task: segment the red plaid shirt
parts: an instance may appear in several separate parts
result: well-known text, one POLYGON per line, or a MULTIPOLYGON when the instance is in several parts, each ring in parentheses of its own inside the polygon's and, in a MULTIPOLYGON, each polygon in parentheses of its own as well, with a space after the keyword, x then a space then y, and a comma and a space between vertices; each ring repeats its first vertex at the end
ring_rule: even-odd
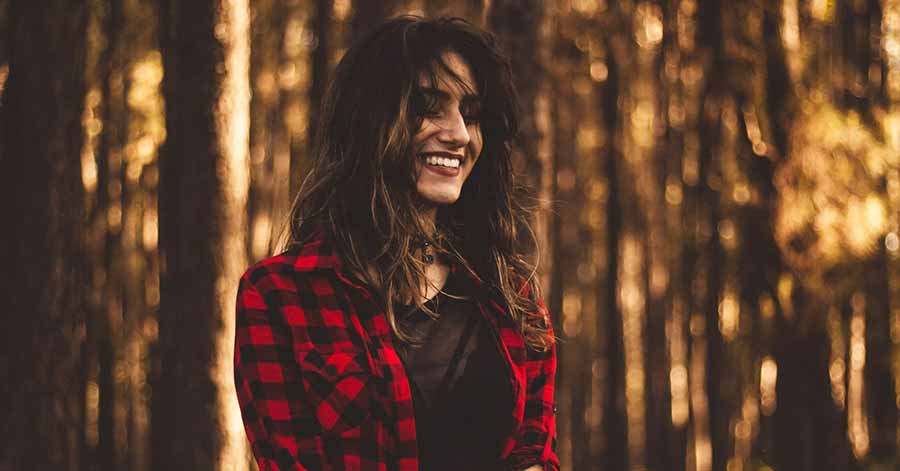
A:
MULTIPOLYGON (((340 259, 322 236, 298 249, 264 260, 251 267, 240 280, 236 312, 235 381, 245 429, 261 470, 418 470, 415 412, 408 378, 394 346, 390 328, 380 302, 367 287, 351 281, 341 269, 340 259)), ((500 341, 514 393, 510 430, 501 457, 505 470, 520 470, 538 464, 549 470, 558 470, 559 464, 555 451, 554 381, 556 369, 555 345, 544 353, 526 347, 522 336, 507 314, 500 294, 486 294, 476 299, 480 310, 500 341)))

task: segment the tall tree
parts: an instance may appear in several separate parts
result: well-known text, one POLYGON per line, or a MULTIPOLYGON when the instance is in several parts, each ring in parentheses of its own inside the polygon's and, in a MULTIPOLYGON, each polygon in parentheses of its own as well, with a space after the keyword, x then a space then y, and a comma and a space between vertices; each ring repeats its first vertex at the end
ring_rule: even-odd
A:
MULTIPOLYGON (((622 122, 618 105, 620 90, 619 70, 615 54, 611 53, 607 56, 608 77, 602 85, 597 87, 597 107, 610 142, 602 148, 603 172, 607 182, 605 207, 606 211, 606 243, 605 247, 606 269, 603 286, 598 286, 598 299, 603 300, 603 317, 599 329, 604 332, 605 345, 603 351, 606 363, 606 375, 603 396, 603 420, 604 454, 601 469, 625 469, 627 459, 626 454, 624 395, 625 376, 621 310, 617 301, 620 286, 617 271, 620 264, 620 252, 623 227, 622 201, 620 189, 621 181, 620 173, 621 147, 616 133, 622 122)), ((607 37, 605 42, 609 51, 612 38, 607 37)))
MULTIPOLYGON (((332 18, 332 0, 314 0, 314 13, 311 18, 311 28, 316 36, 311 59, 311 78, 308 92, 309 112, 308 127, 306 141, 308 147, 313 143, 315 137, 313 133, 319 121, 321 103, 330 76, 331 64, 331 57, 334 51, 334 26, 332 18)), ((296 193, 303 176, 299 170, 304 166, 298 161, 292 162, 290 193, 291 197, 296 193)), ((310 155, 309 151, 301 153, 306 156, 310 155)))
POLYGON ((152 401, 152 429, 153 469, 217 470, 225 454, 234 454, 228 462, 240 462, 243 453, 233 447, 244 444, 243 430, 235 426, 236 397, 233 388, 230 342, 233 338, 233 303, 237 280, 246 264, 243 217, 247 195, 247 162, 249 99, 249 8, 245 0, 208 0, 192 2, 162 2, 160 28, 165 76, 163 87, 166 104, 166 141, 160 158, 160 255, 162 260, 158 350, 152 401))
MULTIPOLYGON (((523 175, 529 187, 536 191, 536 196, 546 210, 551 198, 551 188, 555 173, 551 157, 550 145, 548 84, 546 78, 546 42, 541 33, 543 24, 547 20, 544 3, 536 0, 519 1, 499 0, 492 2, 488 15, 488 28, 495 33, 504 51, 510 59, 515 86, 520 98, 520 134, 516 143, 518 153, 516 167, 523 175)), ((542 249, 541 260, 544 267, 552 267, 549 221, 549 214, 537 213, 534 222, 539 244, 542 249)), ((548 287, 550 282, 542 285, 548 287)))
POLYGON ((7 2, 9 23, 8 38, 9 77, 2 98, 0 146, 0 215, 7 223, 0 253, 7 266, 0 276, 5 294, 0 297, 0 309, 6 318, 0 357, 0 376, 5 381, 0 393, 3 424, 0 428, 0 469, 18 469, 25 462, 31 469, 76 469, 79 463, 79 437, 84 424, 81 396, 81 348, 84 337, 86 280, 82 241, 84 191, 81 178, 80 151, 82 144, 81 113, 84 101, 84 62, 87 7, 84 2, 59 0, 34 3, 23 0, 7 2))
POLYGON ((350 27, 351 43, 356 41, 383 21, 393 15, 398 2, 394 0, 373 1, 367 0, 353 0, 352 5, 353 10, 350 27))

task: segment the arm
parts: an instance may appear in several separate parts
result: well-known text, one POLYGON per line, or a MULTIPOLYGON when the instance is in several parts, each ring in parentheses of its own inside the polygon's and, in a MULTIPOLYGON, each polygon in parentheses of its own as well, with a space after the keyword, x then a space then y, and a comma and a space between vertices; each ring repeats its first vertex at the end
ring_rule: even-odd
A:
POLYGON ((293 358, 290 330, 279 314, 270 310, 258 289, 244 277, 240 280, 236 308, 236 329, 234 363, 236 389, 246 432, 261 471, 306 471, 298 462, 297 453, 299 445, 292 424, 292 404, 290 392, 295 392, 302 387, 298 365, 292 361, 285 362, 284 358, 293 358))
MULTIPOLYGON (((558 471, 560 465, 555 451, 556 439, 556 413, 554 403, 555 376, 557 367, 556 346, 555 341, 547 351, 537 351, 526 347, 526 391, 524 416, 515 437, 516 443, 507 460, 505 468, 510 470, 539 471, 558 471)), ((553 332, 544 303, 539 300, 538 305, 545 317, 551 337, 553 332)))

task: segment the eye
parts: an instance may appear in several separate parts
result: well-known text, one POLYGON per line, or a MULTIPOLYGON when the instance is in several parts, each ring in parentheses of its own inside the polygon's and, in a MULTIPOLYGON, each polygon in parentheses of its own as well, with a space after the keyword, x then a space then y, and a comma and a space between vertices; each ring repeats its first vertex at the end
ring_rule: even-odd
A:
POLYGON ((461 103, 460 108, 460 112, 464 119, 467 124, 478 124, 481 119, 481 110, 480 105, 476 102, 472 102, 470 101, 461 103))
POLYGON ((434 118, 439 117, 441 113, 439 101, 433 96, 430 94, 418 93, 413 96, 411 104, 411 114, 418 118, 434 118))

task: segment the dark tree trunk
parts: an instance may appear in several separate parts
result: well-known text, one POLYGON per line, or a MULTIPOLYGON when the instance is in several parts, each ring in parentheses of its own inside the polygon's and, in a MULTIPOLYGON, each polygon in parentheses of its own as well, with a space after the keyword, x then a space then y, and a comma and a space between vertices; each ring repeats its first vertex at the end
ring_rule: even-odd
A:
POLYGON ((219 312, 216 281, 223 273, 223 240, 227 236, 222 199, 226 164, 221 147, 219 121, 224 113, 216 108, 226 75, 216 69, 225 57, 225 46, 216 37, 215 26, 228 7, 225 1, 211 0, 186 2, 173 0, 163 2, 160 8, 160 36, 165 74, 163 89, 166 105, 166 141, 160 155, 159 240, 161 263, 159 329, 151 404, 152 469, 191 470, 215 470, 223 444, 218 392, 210 373, 216 355, 216 340, 221 333, 223 313, 219 312))
POLYGON ((0 429, 0 469, 20 469, 25 462, 29 469, 75 470, 80 465, 80 439, 84 425, 81 353, 83 347, 86 312, 87 277, 82 232, 84 221, 84 191, 81 178, 80 154, 82 143, 81 113, 84 101, 85 40, 88 8, 83 2, 62 0, 39 2, 17 0, 6 3, 11 20, 8 31, 9 75, 1 102, 2 130, 0 147, 0 218, 6 222, 0 257, 8 267, 1 274, 4 295, 0 297, 0 311, 5 314, 4 339, 0 344, 0 378, 5 379, 0 391, 0 413, 3 419, 0 429))
POLYGON ((351 43, 354 43, 385 20, 394 14, 396 4, 396 0, 373 1, 369 0, 353 0, 352 4, 353 8, 353 12, 351 22, 351 43))
POLYGON ((124 15, 122 0, 109 0, 104 3, 106 8, 103 26, 106 42, 99 64, 103 92, 100 116, 103 125, 97 150, 97 218, 104 235, 95 263, 101 263, 105 274, 103 281, 101 302, 94 313, 96 320, 93 326, 98 330, 95 337, 99 370, 98 379, 99 394, 97 463, 101 471, 114 471, 117 467, 116 451, 126 449, 125 443, 116 443, 114 416, 114 411, 119 402, 114 374, 116 354, 120 344, 120 333, 114 326, 122 313, 122 287, 124 280, 121 271, 121 240, 122 222, 112 227, 108 222, 108 212, 114 207, 120 211, 120 221, 124 221, 125 208, 123 194, 125 190, 123 153, 127 132, 127 117, 123 51, 121 46, 124 15))
MULTIPOLYGON (((776 387, 776 409, 774 413, 774 468, 807 471, 842 468, 829 453, 828 433, 831 422, 828 412, 831 408, 830 386, 828 375, 828 340, 822 329, 817 326, 801 326, 798 318, 791 321, 784 318, 782 312, 776 318, 775 347, 774 356, 778 367, 776 387)), ((793 300, 795 315, 811 317, 818 306, 811 306, 802 288, 797 288, 793 300)))
POLYGON ((896 395, 891 365, 892 354, 890 301, 889 290, 888 255, 883 244, 879 244, 874 259, 865 264, 863 284, 867 301, 865 335, 866 348, 864 377, 866 406, 869 418, 869 456, 875 463, 893 463, 897 458, 897 416, 896 395))
POLYGON ((516 89, 520 98, 520 135, 517 143, 520 156, 520 167, 530 188, 540 192, 546 178, 553 177, 545 170, 546 165, 539 156, 538 151, 541 140, 547 137, 537 125, 537 100, 544 82, 546 71, 540 55, 540 31, 545 12, 542 2, 534 0, 519 1, 507 0, 492 1, 488 17, 488 26, 496 35, 503 50, 510 59, 516 89))
POLYGON ((712 469, 723 469, 730 454, 729 439, 729 428, 730 412, 727 408, 726 392, 723 388, 724 345, 722 335, 719 329, 719 298, 722 292, 722 267, 724 256, 718 231, 721 214, 719 189, 713 182, 718 181, 721 186, 721 172, 718 160, 718 150, 721 146, 722 133, 721 122, 722 107, 727 93, 729 64, 724 47, 725 36, 722 29, 723 5, 719 0, 707 2, 698 11, 697 43, 710 47, 711 62, 706 74, 706 88, 698 103, 698 132, 700 141, 699 158, 699 178, 695 190, 698 221, 704 218, 709 236, 703 235, 701 263, 695 269, 704 270, 703 276, 706 281, 703 299, 696 300, 696 305, 705 318, 706 358, 705 388, 708 398, 709 433, 712 446, 712 469))
MULTIPOLYGON (((311 149, 315 139, 314 132, 319 123, 321 102, 324 96, 330 75, 331 67, 330 59, 333 53, 333 34, 334 26, 331 18, 332 0, 315 0, 315 12, 312 18, 312 29, 315 33, 316 40, 311 59, 311 79, 308 93, 309 107, 309 128, 307 132, 307 148, 311 149)), ((305 163, 298 158, 291 161, 291 177, 290 194, 292 198, 296 194, 305 175, 304 169, 309 166, 309 158, 305 163)), ((311 153, 307 151, 300 154, 311 157, 311 153)))
POLYGON ((600 468, 610 470, 626 470, 627 457, 625 399, 625 380, 622 314, 617 301, 619 288, 618 277, 619 258, 623 224, 619 162, 622 158, 617 135, 621 125, 618 107, 619 87, 618 67, 611 53, 608 57, 608 79, 598 95, 598 107, 612 144, 605 148, 604 163, 604 173, 607 180, 606 221, 607 238, 606 253, 607 272, 605 276, 606 285, 599 289, 598 298, 604 302, 603 315, 600 328, 604 333, 606 370, 603 411, 605 448, 603 462, 600 468))

